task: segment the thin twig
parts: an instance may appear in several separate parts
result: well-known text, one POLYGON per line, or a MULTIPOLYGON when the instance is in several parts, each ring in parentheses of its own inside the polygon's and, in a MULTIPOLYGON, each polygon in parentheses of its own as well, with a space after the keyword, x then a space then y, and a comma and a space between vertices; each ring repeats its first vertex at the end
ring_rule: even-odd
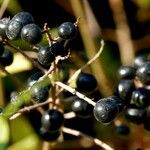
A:
POLYGON ((62 129, 63 132, 79 137, 86 137, 90 139, 97 145, 105 149, 106 150, 115 150, 107 144, 98 139, 85 134, 77 130, 72 129, 64 127, 62 129))
POLYGON ((76 115, 74 112, 67 112, 69 113, 65 113, 64 116, 65 119, 71 119, 77 116, 76 115))
MULTIPOLYGON (((85 13, 83 3, 83 1, 79 0, 71 0, 68 2, 70 2, 72 9, 77 19, 79 15, 81 18, 81 19, 78 26, 80 31, 85 49, 88 59, 90 60, 94 57, 97 52, 96 46, 95 45, 94 40, 91 36, 91 32, 90 32, 88 24, 85 13)), ((110 80, 108 78, 104 72, 101 62, 97 59, 94 64, 91 64, 90 67, 98 82, 98 87, 101 92, 104 96, 107 96, 112 94, 112 84, 110 80)))
POLYGON ((56 82, 55 83, 55 84, 68 91, 74 95, 75 95, 84 100, 90 104, 94 106, 95 106, 95 102, 91 100, 91 99, 87 97, 83 94, 77 91, 69 86, 64 84, 64 83, 58 81, 56 82))
POLYGON ((39 69, 44 72, 46 71, 35 61, 27 55, 19 48, 13 45, 6 40, 4 41, 6 45, 10 47, 19 52, 33 64, 33 66, 39 69))
POLYGON ((102 52, 104 48, 105 42, 104 44, 104 40, 101 40, 101 46, 99 50, 93 58, 88 61, 85 65, 76 71, 68 81, 68 84, 78 76, 82 70, 83 70, 91 64, 99 57, 102 52))
MULTIPOLYGON (((104 48, 105 42, 104 44, 104 40, 101 40, 101 45, 99 50, 94 57, 90 60, 82 67, 75 72, 68 81, 67 84, 68 82, 68 84, 76 78, 77 78, 77 77, 81 72, 82 71, 96 60, 101 54, 104 48)), ((56 96, 58 96, 63 90, 63 88, 62 88, 57 92, 56 96)))
POLYGON ((40 103, 35 104, 27 107, 25 107, 19 110, 8 119, 12 120, 15 119, 21 115, 26 112, 30 112, 30 111, 39 107, 43 106, 52 102, 51 98, 50 97, 47 101, 40 103))
POLYGON ((49 32, 50 28, 49 30, 48 25, 46 22, 44 25, 44 30, 46 34, 47 39, 49 44, 50 47, 51 45, 53 40, 50 33, 49 32))

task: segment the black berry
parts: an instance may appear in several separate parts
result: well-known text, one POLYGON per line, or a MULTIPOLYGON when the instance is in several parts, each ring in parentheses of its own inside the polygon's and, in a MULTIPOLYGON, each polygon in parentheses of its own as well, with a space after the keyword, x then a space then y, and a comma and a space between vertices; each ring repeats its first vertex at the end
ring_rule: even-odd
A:
POLYGON ((32 16, 32 15, 27 12, 20 12, 16 14, 12 19, 14 22, 14 20, 22 23, 23 26, 29 24, 33 23, 34 21, 33 17, 32 16))
POLYGON ((118 71, 119 78, 122 79, 133 79, 134 78, 136 73, 136 69, 134 67, 128 66, 121 66, 118 71))
POLYGON ((77 97, 76 97, 73 102, 71 108, 72 106, 72 110, 76 113, 77 116, 83 118, 87 118, 91 116, 93 111, 93 106, 89 104, 85 101, 77 97))
POLYGON ((97 86, 97 82, 95 78, 92 74, 86 73, 82 73, 84 72, 80 73, 78 77, 76 82, 77 86, 77 90, 83 92, 89 92, 94 90, 97 86))
POLYGON ((63 113, 59 112, 61 111, 55 110, 47 110, 42 116, 41 121, 42 125, 46 130, 51 131, 55 131, 59 130, 59 128, 63 125, 64 119, 63 113))
POLYGON ((43 73, 40 71, 38 71, 36 72, 29 77, 27 81, 27 85, 30 86, 32 86, 39 78, 43 76, 43 73))
POLYGON ((18 38, 20 35, 21 30, 23 27, 22 23, 18 21, 14 20, 11 20, 9 23, 7 28, 6 31, 7 38, 11 40, 18 38))
POLYGON ((72 39, 76 36, 77 32, 76 26, 72 23, 70 22, 66 22, 62 24, 61 24, 58 29, 58 33, 60 37, 66 40, 72 39))
POLYGON ((143 84, 148 85, 150 84, 150 62, 146 62, 138 68, 136 74, 138 78, 143 84))
POLYGON ((6 49, 0 57, 0 63, 3 67, 11 65, 13 61, 13 53, 11 51, 7 50, 6 49))
POLYGON ((42 47, 39 49, 38 56, 38 62, 43 65, 45 66, 49 66, 55 59, 55 57, 52 53, 49 47, 50 46, 44 46, 46 47, 42 47))
POLYGON ((149 102, 150 96, 150 90, 143 88, 139 88, 135 90, 134 90, 132 94, 132 100, 135 105, 141 107, 149 106, 150 104, 150 100, 149 102))
POLYGON ((42 102, 46 100, 47 100, 47 99, 49 95, 49 91, 47 87, 37 86, 39 85, 35 84, 31 87, 31 95, 34 101, 38 102, 42 102))
POLYGON ((139 124, 143 123, 144 120, 146 115, 145 109, 141 108, 127 108, 125 112, 125 117, 130 121, 136 124, 139 124))
POLYGON ((0 36, 5 37, 6 37, 6 30, 10 21, 10 18, 4 18, 0 19, 0 36))
POLYGON ((55 141, 56 141, 60 135, 60 131, 50 132, 45 129, 46 128, 41 127, 39 132, 39 136, 45 141, 52 141, 50 142, 55 141))
POLYGON ((111 97, 107 97, 109 98, 105 98, 101 99, 95 104, 93 112, 96 119, 97 120, 102 123, 108 123, 112 121, 113 121, 113 120, 117 115, 119 111, 118 108, 118 106, 115 99, 111 97))
POLYGON ((122 124, 115 127, 116 134, 117 133, 119 135, 128 135, 130 132, 130 130, 128 126, 124 124, 122 124))
POLYGON ((135 87, 134 82, 131 80, 120 80, 119 85, 118 83, 117 91, 120 98, 123 99, 126 104, 129 104, 131 99, 132 92, 134 91, 135 87))
POLYGON ((148 61, 148 59, 144 56, 137 56, 134 60, 134 65, 137 69, 138 68, 144 64, 144 63, 148 61))
POLYGON ((57 56, 64 56, 68 54, 68 52, 64 47, 62 43, 59 43, 57 42, 55 43, 50 46, 50 50, 52 54, 56 57, 57 56))
POLYGON ((42 38, 42 33, 40 27, 35 24, 28 24, 24 26, 21 31, 21 38, 27 42, 31 44, 36 44, 40 42, 42 38))

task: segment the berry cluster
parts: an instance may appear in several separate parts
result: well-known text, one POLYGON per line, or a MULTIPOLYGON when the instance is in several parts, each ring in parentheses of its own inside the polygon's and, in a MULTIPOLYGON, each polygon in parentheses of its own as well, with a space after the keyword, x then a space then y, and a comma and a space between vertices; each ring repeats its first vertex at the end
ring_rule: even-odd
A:
MULTIPOLYGON (((37 62, 41 69, 43 70, 37 71, 30 76, 27 81, 27 85, 30 90, 31 97, 34 103, 40 103, 46 101, 50 96, 51 88, 54 88, 53 85, 49 84, 46 86, 42 84, 36 84, 40 77, 44 76, 44 72, 51 67, 51 66, 55 61, 58 57, 64 58, 70 52, 66 46, 67 42, 75 37, 77 33, 77 27, 76 23, 66 22, 60 25, 58 29, 58 33, 59 37, 56 39, 52 39, 52 37, 48 37, 48 44, 43 46, 44 45, 39 45, 41 41, 44 34, 49 34, 49 29, 47 28, 43 30, 37 25, 34 22, 34 20, 31 14, 27 12, 18 12, 12 19, 8 18, 2 18, 0 21, 0 34, 1 38, 0 45, 0 65, 4 67, 10 65, 13 60, 13 53, 7 50, 4 50, 4 45, 6 45, 13 40, 16 40, 20 38, 26 42, 36 47, 37 51, 37 59, 31 61, 35 62, 33 64, 37 62)), ((41 122, 41 127, 38 132, 40 136, 43 140, 50 141, 54 141, 59 137, 60 133, 60 129, 64 122, 64 118, 62 110, 57 107, 54 107, 47 110, 42 113, 41 122)), ((16 100, 20 95, 16 92, 11 95, 11 103, 14 104, 16 103, 16 100)), ((58 68, 57 64, 55 64, 54 73, 58 68)))
POLYGON ((118 71, 119 78, 120 80, 117 86, 115 94, 122 99, 122 100, 125 105, 124 113, 126 118, 130 121, 136 124, 144 124, 144 128, 148 130, 150 129, 149 122, 149 112, 150 100, 149 102, 150 96, 150 91, 149 87, 150 83, 150 63, 149 59, 143 56, 139 56, 135 58, 133 66, 121 66, 118 71))
MULTIPOLYGON (((43 107, 39 110, 41 114, 40 122, 40 126, 38 130, 38 135, 45 141, 54 141, 58 139, 63 130, 65 119, 65 108, 63 108, 62 103, 65 98, 66 90, 67 90, 76 96, 70 96, 72 101, 69 110, 74 113, 75 116, 81 119, 85 119, 90 118, 93 114, 96 120, 104 124, 112 122, 120 112, 124 112, 126 118, 130 121, 137 124, 144 124, 145 129, 150 130, 150 92, 149 88, 150 82, 150 61, 145 57, 136 57, 133 66, 121 66, 118 71, 120 80, 114 93, 114 95, 108 97, 102 98, 100 93, 97 89, 98 84, 96 78, 92 74, 81 71, 75 79, 76 86, 74 89, 66 84, 59 84, 56 82, 64 80, 60 76, 60 72, 64 71, 61 67, 62 60, 66 59, 69 55, 69 51, 67 47, 67 42, 75 38, 77 34, 77 23, 66 22, 61 24, 58 28, 58 33, 59 37, 55 39, 52 38, 47 27, 41 30, 39 26, 35 24, 32 15, 27 12, 20 12, 11 19, 9 18, 4 18, 0 20, 0 34, 1 38, 0 45, 0 65, 3 67, 10 65, 13 60, 13 56, 12 52, 5 50, 4 46, 8 44, 12 40, 20 38, 33 46, 37 48, 37 58, 33 60, 27 57, 33 64, 37 64, 33 67, 38 67, 38 70, 28 78, 27 82, 28 92, 29 96, 24 95, 23 99, 17 92, 11 99, 10 106, 21 107, 23 103, 17 101, 25 101, 26 97, 32 99, 33 104, 49 104, 48 108, 43 107), (44 46, 40 43, 44 34, 46 33, 48 44, 44 46), (38 84, 42 79, 48 77, 51 82, 44 84, 38 84)), ((116 129, 117 133, 125 135, 129 133, 129 127, 121 123, 116 129)), ((12 112, 13 115, 18 112, 12 112)), ((20 52, 25 56, 24 52, 20 52)), ((3 115, 2 111, 1 115, 3 115)))

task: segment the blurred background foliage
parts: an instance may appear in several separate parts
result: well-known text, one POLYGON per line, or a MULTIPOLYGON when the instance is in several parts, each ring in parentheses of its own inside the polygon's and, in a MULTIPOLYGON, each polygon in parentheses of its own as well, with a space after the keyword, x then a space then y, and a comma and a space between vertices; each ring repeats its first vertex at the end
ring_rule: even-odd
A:
MULTIPOLYGON (((117 69, 122 64, 131 64, 133 59, 137 55, 148 55, 150 48, 150 0, 73 0, 43 0, 45 1, 37 0, 38 1, 32 0, 28 1, 22 0, 0 0, 1 7, 0 12, 1 17, 8 17, 12 18, 15 14, 21 11, 26 11, 32 14, 35 20, 35 21, 42 29, 46 21, 51 29, 51 33, 53 37, 57 37, 57 27, 62 23, 68 21, 75 22, 77 17, 81 16, 79 23, 79 35, 72 41, 68 44, 71 48, 71 58, 64 63, 71 74, 73 72, 82 66, 91 58, 95 55, 100 46, 100 40, 105 39, 105 47, 98 61, 94 62, 88 70, 96 76, 102 96, 107 96, 112 94, 113 88, 117 83, 117 69), (119 35, 118 29, 124 34, 119 35)), ((113 124, 107 125, 101 125, 93 119, 82 120, 78 118, 64 122, 66 126, 81 130, 86 133, 99 138, 109 144, 117 150, 134 150, 138 147, 142 147, 146 150, 149 150, 150 144, 150 132, 144 131, 143 127, 129 124, 131 132, 127 137, 120 137, 115 133, 113 124)), ((35 110, 8 123, 4 120, 0 120, 0 150, 6 149, 11 150, 35 150, 42 149, 42 142, 35 132, 39 126, 39 121, 40 115, 35 110)), ((13 64, 5 68, 21 81, 22 85, 16 85, 8 75, 7 77, 4 73, 0 72, 0 104, 3 108, 9 101, 11 92, 16 90, 20 91, 26 88, 26 81, 30 74, 35 71, 31 64, 18 53, 15 52, 15 58, 13 64)), ((64 135, 65 142, 61 143, 52 143, 50 149, 100 149, 85 138, 81 139, 64 135)), ((31 57, 36 57, 35 52, 31 50, 31 46, 20 40, 11 42, 15 45, 26 51, 31 57)), ((47 42, 45 36, 40 44, 44 46, 47 42)), ((120 117, 122 121, 127 123, 124 118, 120 117)))

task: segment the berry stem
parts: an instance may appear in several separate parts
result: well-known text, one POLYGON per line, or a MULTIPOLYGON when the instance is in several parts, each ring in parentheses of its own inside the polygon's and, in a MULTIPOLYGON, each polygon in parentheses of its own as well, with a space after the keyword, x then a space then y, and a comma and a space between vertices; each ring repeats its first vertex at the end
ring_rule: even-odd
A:
POLYGON ((96 138, 94 138, 81 132, 77 130, 72 129, 64 127, 62 129, 63 132, 79 137, 87 137, 92 140, 95 144, 105 149, 106 150, 115 150, 107 144, 96 138))
MULTIPOLYGON (((89 60, 86 64, 75 72, 67 82, 68 84, 72 82, 71 81, 75 80, 77 77, 81 72, 82 71, 95 61, 101 54, 104 48, 105 42, 104 44, 104 40, 101 40, 101 45, 99 50, 93 58, 89 60)), ((61 88, 57 93, 57 95, 55 96, 57 96, 65 89, 61 88)))
POLYGON ((95 102, 91 100, 91 99, 87 97, 83 94, 79 92, 67 85, 61 82, 58 81, 54 83, 56 84, 62 88, 68 91, 74 95, 75 95, 84 100, 90 104, 94 106, 95 106, 95 102))
POLYGON ((44 72, 46 71, 40 66, 40 65, 27 55, 19 48, 18 48, 15 46, 11 44, 6 40, 5 39, 5 44, 10 47, 19 52, 32 63, 33 66, 39 69, 44 72))
POLYGON ((69 113, 65 113, 64 116, 65 119, 71 119, 77 116, 76 115, 74 112, 67 112, 69 113))
POLYGON ((53 40, 50 33, 49 32, 50 28, 49 30, 48 25, 46 22, 44 25, 44 30, 46 34, 47 39, 50 47, 52 43, 51 41, 53 41, 53 40))
MULTIPOLYGON (((94 43, 94 39, 91 36, 91 35, 88 24, 86 18, 82 3, 82 1, 78 0, 73 1, 71 0, 70 1, 70 3, 73 11, 77 19, 79 15, 81 18, 81 19, 79 23, 79 28, 82 38, 83 42, 86 52, 88 59, 90 60, 94 57, 97 52, 96 51, 96 47, 94 43)), ((104 72, 101 62, 98 60, 94 62, 96 63, 90 65, 90 67, 98 82, 99 89, 104 96, 107 96, 112 94, 112 85, 111 81, 107 78, 104 72), (101 82, 102 81, 104 82, 101 82)))
POLYGON ((41 103, 37 103, 33 105, 26 107, 23 108, 19 110, 8 119, 11 120, 15 119, 21 115, 27 112, 31 112, 30 111, 37 108, 48 104, 52 102, 52 99, 50 98, 46 101, 41 103))

